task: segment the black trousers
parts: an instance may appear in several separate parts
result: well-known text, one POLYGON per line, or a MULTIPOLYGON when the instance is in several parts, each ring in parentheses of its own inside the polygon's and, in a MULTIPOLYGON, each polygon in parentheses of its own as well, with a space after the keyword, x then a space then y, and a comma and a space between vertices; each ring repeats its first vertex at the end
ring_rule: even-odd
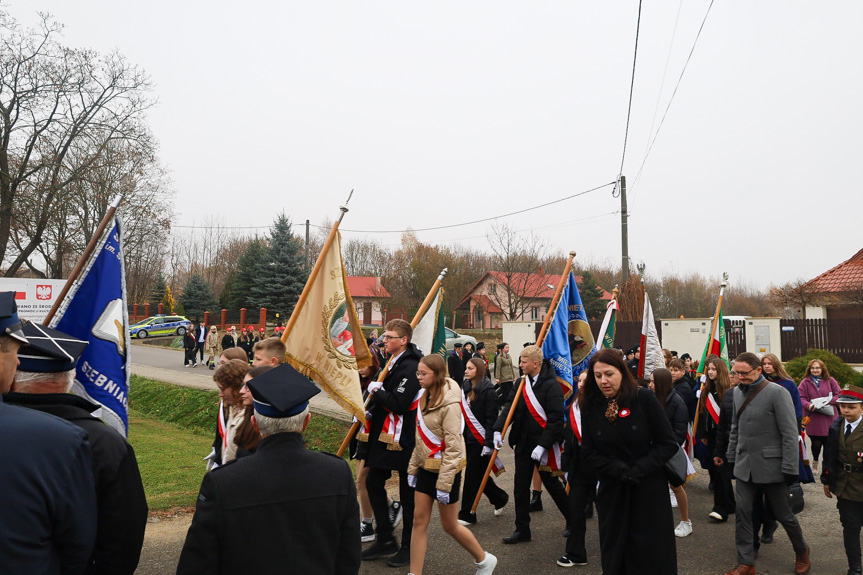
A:
MULTIPOLYGON (((538 466, 530 456, 531 451, 521 452, 516 448, 515 457, 514 497, 516 516, 515 526, 516 531, 526 534, 530 534, 530 491, 534 469, 538 466)), ((568 522, 569 518, 569 504, 565 489, 560 480, 546 471, 539 472, 543 484, 561 513, 568 522)))
POLYGON ((185 349, 184 365, 193 365, 195 362, 195 349, 194 348, 190 349, 185 349))
MULTIPOLYGON (((477 494, 489 462, 490 456, 481 457, 482 446, 476 443, 466 441, 466 467, 464 471, 464 481, 461 505, 461 513, 469 513, 477 494)), ((483 493, 495 508, 500 507, 507 502, 508 496, 505 491, 497 486, 490 474, 483 493)))
POLYGON ((817 462, 819 458, 822 448, 826 442, 828 436, 813 436, 807 434, 810 440, 812 456, 812 462, 817 462))
POLYGON ((731 479, 732 471, 732 465, 728 464, 719 467, 713 466, 708 471, 710 479, 714 486, 714 503, 712 511, 719 513, 723 518, 727 519, 729 515, 735 511, 735 500, 733 487, 731 479))
MULTIPOLYGON (((370 468, 366 480, 366 486, 370 502, 374 512, 378 541, 386 542, 393 538, 393 528, 390 524, 385 483, 391 477, 393 470, 380 468, 370 468)), ((407 482, 407 470, 398 470, 399 478, 399 492, 403 511, 402 526, 402 546, 409 548, 411 539, 412 526, 414 510, 414 492, 407 482)))
POLYGON ((850 569, 860 569, 861 565, 861 547, 860 542, 861 526, 863 526, 863 502, 852 501, 837 496, 837 508, 839 512, 840 521, 843 527, 843 540, 848 563, 850 569))
POLYGON ((569 501, 569 517, 570 535, 566 544, 566 555, 571 559, 577 560, 578 562, 587 561, 585 542, 586 530, 586 521, 585 512, 587 505, 595 500, 596 490, 596 480, 594 476, 581 473, 570 470, 569 475, 570 484, 569 501))
MULTIPOLYGON (((204 362, 204 352, 205 342, 197 342, 196 350, 195 351, 199 352, 200 356, 200 358, 199 362, 202 363, 204 362)), ((195 352, 194 351, 193 354, 193 358, 195 354, 195 352)))

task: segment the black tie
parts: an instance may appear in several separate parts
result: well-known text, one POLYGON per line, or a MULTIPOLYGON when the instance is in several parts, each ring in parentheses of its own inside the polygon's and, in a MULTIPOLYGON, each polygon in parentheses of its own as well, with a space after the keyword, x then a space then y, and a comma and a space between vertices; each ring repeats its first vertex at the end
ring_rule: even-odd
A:
POLYGON ((847 425, 846 423, 845 435, 845 439, 847 439, 850 435, 852 432, 852 428, 850 423, 848 423, 847 425))

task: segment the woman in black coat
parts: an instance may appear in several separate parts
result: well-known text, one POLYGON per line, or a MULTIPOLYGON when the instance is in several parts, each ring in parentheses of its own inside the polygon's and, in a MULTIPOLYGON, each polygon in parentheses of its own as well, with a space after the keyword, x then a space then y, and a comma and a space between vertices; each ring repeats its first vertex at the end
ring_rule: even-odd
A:
MULTIPOLYGON (((678 393, 677 387, 672 385, 672 376, 669 370, 660 368, 652 372, 649 385, 656 395, 661 405, 663 405, 678 444, 682 446, 685 442, 688 429, 688 408, 678 393)), ((684 537, 692 533, 691 521, 689 517, 688 499, 683 486, 672 487, 672 501, 676 502, 680 510, 681 520, 675 530, 675 536, 684 537)))
MULTIPOLYGON (((471 358, 467 364, 463 386, 464 397, 468 402, 468 409, 463 409, 465 424, 464 432, 467 460, 464 476, 464 486, 458 520, 463 526, 476 523, 476 514, 470 511, 488 465, 493 443, 493 428, 498 416, 498 399, 494 388, 486 374, 486 368, 482 358, 471 358)), ((483 492, 495 509, 495 515, 499 515, 507 503, 509 498, 507 493, 496 484, 490 475, 483 492)))
POLYGON ((676 546, 672 513, 668 496, 665 464, 679 449, 669 422, 656 396, 648 390, 640 389, 617 351, 604 348, 591 359, 584 388, 578 399, 582 416, 583 462, 594 470, 599 480, 597 500, 603 575, 639 574, 644 575, 673 575, 677 573, 676 546))
MULTIPOLYGON (((719 426, 724 415, 730 415, 734 405, 726 409, 724 400, 726 396, 732 396, 729 370, 724 360, 715 357, 706 362, 704 390, 699 401, 699 426, 698 433, 702 438, 701 442, 707 446, 708 452, 711 456, 715 453, 718 442, 718 434, 719 426)), ((710 465, 706 466, 712 483, 714 487, 714 506, 708 517, 715 521, 726 521, 730 512, 735 509, 733 489, 730 473, 723 473, 722 468, 711 459, 710 465)))

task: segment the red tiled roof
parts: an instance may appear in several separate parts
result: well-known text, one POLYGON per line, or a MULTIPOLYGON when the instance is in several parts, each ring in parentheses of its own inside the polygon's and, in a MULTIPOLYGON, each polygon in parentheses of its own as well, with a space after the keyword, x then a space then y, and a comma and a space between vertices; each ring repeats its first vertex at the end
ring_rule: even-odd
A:
POLYGON ((804 287, 811 291, 823 293, 842 292, 860 288, 863 284, 863 248, 851 258, 823 273, 806 283, 804 287))
POLYGON ((480 307, 487 313, 501 313, 504 311, 486 295, 471 295, 469 299, 475 300, 480 307))
POLYGON ((352 297, 387 298, 392 297, 382 285, 379 277, 365 277, 347 276, 348 288, 352 297))
MULTIPOLYGON (((536 291, 535 295, 530 296, 539 299, 547 299, 551 300, 554 296, 558 284, 561 278, 560 274, 536 274, 514 273, 510 277, 513 284, 520 287, 527 286, 535 287, 536 291)), ((504 285, 508 283, 506 273, 498 271, 489 271, 481 277, 463 298, 457 307, 457 309, 471 297, 475 289, 485 280, 486 276, 491 276, 498 283, 504 285)), ((600 299, 609 301, 613 298, 612 294, 601 288, 602 294, 600 299)), ((576 283, 580 285, 583 280, 582 276, 575 276, 576 283)))

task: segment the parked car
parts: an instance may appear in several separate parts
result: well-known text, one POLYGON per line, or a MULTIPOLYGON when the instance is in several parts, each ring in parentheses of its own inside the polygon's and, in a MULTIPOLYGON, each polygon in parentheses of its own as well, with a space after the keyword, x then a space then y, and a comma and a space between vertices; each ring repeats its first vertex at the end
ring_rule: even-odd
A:
POLYGON ((446 346, 448 352, 454 349, 454 344, 459 343, 463 344, 470 342, 476 347, 477 341, 474 337, 466 335, 462 335, 449 328, 445 328, 446 346))
POLYGON ((154 316, 145 319, 131 326, 130 327, 130 336, 142 339, 153 336, 171 336, 176 335, 183 336, 190 329, 191 321, 184 317, 180 316, 154 316))

